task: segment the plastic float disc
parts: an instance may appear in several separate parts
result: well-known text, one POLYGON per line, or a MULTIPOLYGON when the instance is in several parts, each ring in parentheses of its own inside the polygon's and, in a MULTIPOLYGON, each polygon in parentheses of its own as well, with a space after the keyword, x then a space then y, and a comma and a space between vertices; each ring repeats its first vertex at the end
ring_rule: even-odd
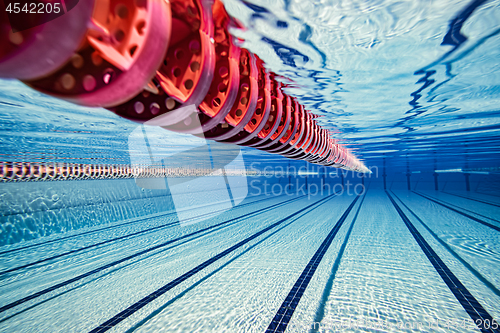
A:
POLYGON ((73 57, 61 68, 49 76, 32 81, 25 81, 32 87, 45 93, 79 104, 89 106, 102 106, 107 107, 123 103, 139 93, 151 80, 162 61, 169 41, 171 21, 170 10, 167 2, 160 0, 111 0, 107 1, 97 1, 92 19, 93 29, 87 31, 87 40, 73 57))
POLYGON ((331 148, 332 152, 328 158, 327 161, 327 163, 330 163, 334 161, 338 155, 338 148, 336 143, 332 139, 332 144, 331 148))
POLYGON ((334 162, 333 166, 339 167, 343 166, 344 156, 344 154, 343 149, 339 149, 338 152, 338 154, 333 162, 334 162))
MULTIPOLYGON (((91 19, 95 1, 91 0, 80 1, 66 13, 43 24, 38 23, 51 18, 55 13, 54 6, 50 4, 51 13, 47 13, 48 5, 43 10, 45 14, 24 14, 30 16, 25 18, 33 20, 33 25, 40 24, 29 29, 14 32, 9 22, 6 11, 0 11, 0 68, 0 77, 9 78, 16 78, 22 80, 31 80, 46 76, 55 71, 66 63, 75 53, 84 39, 88 30, 87 26, 91 19)), ((64 8, 59 8, 59 12, 64 12, 64 8)))
POLYGON ((200 107, 199 121, 201 125, 201 129, 195 129, 196 133, 208 131, 214 128, 223 121, 230 111, 237 98, 240 81, 240 77, 239 62, 241 53, 241 49, 234 45, 232 39, 227 30, 229 23, 228 14, 221 10, 216 10, 214 5, 215 35, 215 46, 216 62, 214 76, 209 90, 205 98, 200 107))
POLYGON ((323 164, 327 162, 333 151, 332 148, 332 141, 330 137, 328 137, 327 140, 327 146, 325 151, 321 157, 316 163, 321 164, 323 164))
POLYGON ((281 119, 280 119, 278 127, 273 135, 266 141, 261 142, 260 144, 254 147, 262 150, 266 150, 275 144, 279 144, 281 138, 285 136, 290 126, 293 116, 291 110, 292 110, 291 105, 291 98, 287 95, 283 94, 282 104, 283 106, 283 111, 281 119))
POLYGON ((323 154, 326 152, 328 143, 327 140, 327 132, 321 129, 320 134, 320 140, 321 144, 318 149, 314 152, 309 160, 312 163, 316 163, 323 158, 323 154))
POLYGON ((221 141, 228 143, 242 144, 250 140, 259 134, 259 133, 265 126, 270 114, 271 106, 271 84, 270 75, 266 71, 261 60, 257 57, 258 81, 257 79, 258 87, 258 96, 255 111, 251 119, 240 132, 230 138, 221 141))
POLYGON ((138 122, 148 121, 149 125, 163 126, 165 127, 180 123, 180 127, 184 128, 188 125, 199 123, 188 118, 193 115, 193 107, 195 108, 201 103, 205 96, 212 80, 215 63, 215 50, 212 42, 213 28, 211 5, 207 2, 174 0, 170 2, 172 13, 172 37, 154 78, 148 85, 144 86, 144 90, 130 100, 110 109, 119 115, 138 122))
POLYGON ((193 104, 197 106, 202 102, 207 93, 214 74, 215 56, 213 37, 214 26, 212 18, 212 10, 211 5, 208 1, 182 0, 175 0, 171 2, 172 12, 172 38, 163 64, 159 69, 157 75, 160 85, 167 94, 183 104, 193 104))
POLYGON ((300 140, 304 135, 305 131, 304 129, 305 125, 304 124, 304 120, 302 116, 298 116, 298 125, 296 129, 295 133, 289 143, 278 147, 276 150, 270 151, 269 152, 276 154, 283 154, 292 152, 292 151, 297 145, 300 140))
POLYGON ((306 153, 308 157, 310 155, 312 150, 315 149, 320 142, 319 143, 318 128, 316 122, 313 120, 311 124, 311 139, 312 139, 309 144, 310 145, 305 145, 303 148, 304 153, 306 153))
POLYGON ((322 157, 315 163, 319 164, 324 165, 326 162, 331 153, 332 152, 330 148, 328 148, 324 157, 322 157))
POLYGON ((312 118, 311 114, 307 113, 306 114, 306 133, 304 136, 304 141, 299 143, 296 148, 292 149, 292 151, 291 151, 281 155, 291 158, 295 158, 298 156, 305 156, 306 152, 305 150, 314 143, 314 123, 312 122, 312 118))
POLYGON ((314 123, 314 137, 313 144, 308 147, 305 151, 308 155, 309 156, 313 156, 315 151, 317 151, 317 150, 322 143, 321 140, 321 134, 318 126, 317 123, 314 123))
POLYGON ((256 58, 246 50, 243 49, 240 58, 240 79, 238 92, 236 100, 230 111, 224 119, 224 121, 205 133, 205 137, 219 141, 230 138, 239 133, 251 120, 256 110, 258 95, 258 71, 256 63, 256 58))
POLYGON ((299 105, 297 101, 296 109, 298 114, 298 118, 297 127, 295 133, 289 143, 276 149, 275 152, 273 149, 272 153, 279 154, 283 154, 292 151, 298 144, 304 135, 305 133, 305 116, 304 111, 300 104, 299 105))
POLYGON ((229 113, 237 98, 240 79, 239 60, 240 62, 241 49, 234 45, 233 38, 228 32, 228 28, 234 25, 225 11, 221 2, 217 1, 213 7, 213 18, 215 23, 214 30, 215 66, 213 77, 206 95, 199 107, 200 112, 196 115, 194 114, 182 122, 176 124, 165 128, 184 133, 199 134, 211 130, 221 123, 229 113))
POLYGON ((301 138, 296 142, 295 146, 288 148, 284 152, 280 152, 279 154, 286 157, 295 156, 301 153, 302 153, 302 146, 304 146, 309 139, 310 139, 308 135, 309 129, 309 124, 304 119, 303 124, 303 131, 304 131, 301 138))
POLYGON ((176 0, 171 3, 173 15, 173 33, 175 37, 172 41, 163 66, 159 70, 157 76, 161 87, 168 95, 181 104, 177 106, 153 120, 150 125, 162 126, 167 129, 179 132, 200 133, 202 132, 198 115, 190 112, 186 112, 178 106, 199 106, 205 98, 210 88, 214 74, 216 59, 214 41, 214 25, 212 15, 212 2, 205 0, 176 0))
POLYGON ((255 148, 257 148, 266 151, 273 148, 276 145, 280 145, 280 140, 290 133, 293 129, 291 128, 294 115, 292 112, 292 101, 289 95, 284 95, 283 102, 283 109, 284 111, 277 130, 276 131, 267 142, 264 142, 255 148))
POLYGON ((270 76, 271 82, 271 104, 270 113, 266 123, 262 129, 255 137, 248 141, 241 144, 241 145, 254 147, 269 139, 277 130, 283 113, 283 104, 282 106, 283 95, 280 88, 278 82, 274 81, 273 75, 270 76))
POLYGON ((278 141, 280 142, 273 144, 270 148, 265 150, 272 153, 274 153, 281 150, 285 147, 289 146, 289 143, 296 137, 297 133, 300 129, 301 125, 301 121, 302 115, 299 106, 298 102, 292 99, 291 108, 291 121, 287 129, 285 135, 278 141))
MULTIPOLYGON (((7 46, 0 53, 0 76, 24 77, 26 82, 38 90, 84 105, 106 107, 121 116, 139 122, 144 122, 178 132, 189 133, 223 142, 239 144, 318 164, 356 170, 367 170, 360 161, 330 138, 330 132, 321 128, 316 121, 317 115, 308 113, 296 100, 282 93, 282 84, 276 80, 275 74, 267 73, 261 60, 248 51, 236 47, 228 30, 229 25, 239 26, 237 22, 228 15, 220 1, 202 0, 90 0, 87 15, 84 10, 74 10, 85 25, 81 30, 71 29, 62 33, 60 20, 54 20, 50 26, 57 26, 60 39, 69 35, 74 43, 63 43, 66 48, 56 49, 54 57, 48 50, 42 50, 52 64, 57 63, 53 67, 40 65, 43 61, 33 58, 33 66, 27 66, 29 75, 8 68, 6 72, 1 71, 11 59, 28 62, 36 43, 32 35, 44 36, 45 31, 40 27, 16 34, 10 33, 0 23, 0 41, 7 46)), ((25 178, 70 179, 76 176, 98 178, 121 177, 123 170, 115 166, 96 166, 93 170, 77 165, 33 165, 27 164, 2 167, 3 177, 25 178)), ((160 175, 160 169, 133 169, 143 175, 160 175)))
POLYGON ((307 115, 304 110, 302 106, 300 108, 301 113, 301 117, 299 125, 299 129, 294 138, 287 147, 277 152, 278 153, 282 155, 287 154, 292 154, 298 151, 298 148, 303 145, 307 137, 308 130, 308 126, 306 121, 307 119, 307 115))
POLYGON ((318 129, 318 143, 315 148, 311 151, 311 160, 318 158, 320 155, 324 150, 326 146, 326 144, 325 131, 321 129, 318 129))

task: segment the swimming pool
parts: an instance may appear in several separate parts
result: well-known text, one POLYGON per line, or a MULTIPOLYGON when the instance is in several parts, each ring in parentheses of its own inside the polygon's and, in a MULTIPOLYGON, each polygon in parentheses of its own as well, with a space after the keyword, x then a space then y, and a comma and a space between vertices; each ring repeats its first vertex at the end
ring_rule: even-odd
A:
POLYGON ((131 122, 104 109, 79 106, 40 93, 15 80, 0 79, 0 167, 20 166, 18 174, 4 173, 0 187, 0 299, 0 330, 6 332, 341 332, 499 332, 500 304, 500 169, 498 123, 499 73, 498 48, 500 12, 499 1, 255 1, 227 0, 223 5, 246 29, 231 29, 231 34, 240 38, 239 45, 258 55, 285 86, 283 90, 317 115, 318 123, 334 132, 337 139, 366 163, 371 175, 316 165, 251 148, 218 143, 131 122), (29 167, 40 164, 52 169, 42 172, 29 167), (147 163, 154 169, 140 169, 147 163))

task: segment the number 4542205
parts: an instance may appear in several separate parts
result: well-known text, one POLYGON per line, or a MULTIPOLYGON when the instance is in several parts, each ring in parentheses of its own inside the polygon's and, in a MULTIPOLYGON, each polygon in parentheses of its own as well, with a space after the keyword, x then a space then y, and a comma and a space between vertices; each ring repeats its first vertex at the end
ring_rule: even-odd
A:
POLYGON ((61 3, 52 3, 49 2, 45 3, 23 3, 25 4, 17 3, 9 3, 6 9, 7 12, 16 14, 23 12, 27 14, 40 14, 53 13, 57 14, 61 12, 61 3))

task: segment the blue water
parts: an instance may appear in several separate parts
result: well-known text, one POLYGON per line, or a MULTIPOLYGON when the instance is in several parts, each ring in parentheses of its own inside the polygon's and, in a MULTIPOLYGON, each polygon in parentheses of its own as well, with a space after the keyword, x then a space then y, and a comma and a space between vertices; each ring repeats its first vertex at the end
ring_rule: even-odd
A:
MULTIPOLYGON (((353 149, 369 166, 381 165, 384 157, 392 169, 406 167, 407 159, 414 169, 432 169, 436 163, 439 169, 467 167, 473 168, 498 166, 499 71, 498 52, 500 11, 498 1, 473 2, 463 1, 317 1, 296 2, 266 1, 248 3, 236 0, 224 2, 228 11, 242 22, 246 30, 232 30, 233 34, 244 39, 242 45, 260 56, 271 70, 282 76, 281 80, 289 84, 286 90, 312 111, 323 116, 320 122, 337 132, 338 139, 353 149), (461 24, 452 24, 456 18, 462 18, 461 24)), ((94 158, 102 163, 127 161, 125 138, 135 125, 103 110, 80 107, 44 96, 16 82, 1 80, 1 147, 5 160, 55 158, 65 160, 94 158)), ((281 162, 277 157, 250 150, 249 154, 281 162)))
POLYGON ((259 55, 290 84, 290 93, 296 95, 313 111, 324 116, 323 123, 339 131, 338 136, 371 165, 380 163, 384 157, 396 168, 406 165, 406 156, 417 168, 433 168, 435 159, 440 164, 448 166, 496 166, 498 162, 498 123, 499 73, 498 50, 500 9, 497 1, 400 1, 300 1, 251 2, 262 7, 250 6, 238 1, 227 1, 228 10, 251 28, 238 34, 246 40, 244 45, 259 55))
POLYGON ((471 324, 481 312, 482 318, 500 320, 500 109, 500 1, 329 1, 259 1, 226 0, 226 8, 246 29, 230 31, 243 40, 240 45, 257 54, 306 108, 321 116, 318 122, 334 131, 339 141, 351 149, 374 173, 365 176, 311 165, 249 148, 217 144, 151 127, 144 128, 103 109, 77 106, 39 93, 15 80, 0 80, 0 162, 23 162, 130 165, 154 163, 169 167, 217 169, 210 176, 0 183, 0 332, 85 332, 107 325, 115 332, 266 332, 275 323, 287 322, 287 332, 480 332, 471 324), (152 153, 143 148, 141 135, 147 135, 152 153), (286 310, 294 313, 283 320, 286 310))

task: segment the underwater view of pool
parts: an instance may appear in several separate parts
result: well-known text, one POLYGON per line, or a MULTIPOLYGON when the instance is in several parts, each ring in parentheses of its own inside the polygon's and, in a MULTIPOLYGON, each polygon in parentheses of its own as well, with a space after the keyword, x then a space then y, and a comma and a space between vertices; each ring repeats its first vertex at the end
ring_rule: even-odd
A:
POLYGON ((129 120, 104 108, 78 105, 37 91, 35 85, 7 78, 0 80, 0 332, 326 332, 500 332, 500 1, 472 0, 417 1, 413 0, 223 0, 223 5, 236 22, 228 29, 238 46, 258 55, 285 93, 294 97, 335 140, 366 165, 370 172, 363 173, 282 156, 249 146, 224 143, 129 120))

